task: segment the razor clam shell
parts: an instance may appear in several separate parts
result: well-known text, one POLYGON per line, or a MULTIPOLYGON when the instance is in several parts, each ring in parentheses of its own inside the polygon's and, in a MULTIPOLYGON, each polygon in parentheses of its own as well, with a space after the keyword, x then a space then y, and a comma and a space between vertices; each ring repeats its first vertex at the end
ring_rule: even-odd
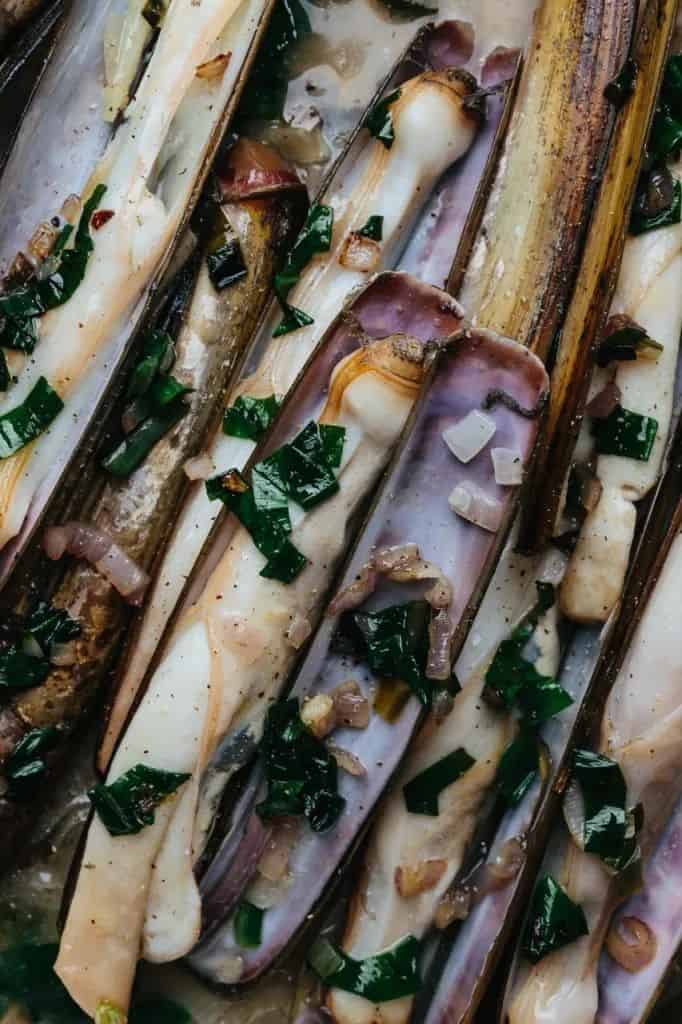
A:
MULTIPOLYGON (((390 473, 339 585, 348 585, 374 550, 399 543, 416 542, 423 557, 438 564, 453 583, 454 597, 451 609, 456 627, 455 652, 462 643, 475 608, 502 545, 515 503, 516 492, 496 485, 489 450, 484 451, 465 467, 455 459, 441 438, 442 429, 481 405, 491 389, 502 388, 525 407, 536 407, 546 393, 547 379, 540 361, 514 343, 483 333, 467 331, 439 355, 429 391, 420 404, 415 421, 390 473), (495 535, 456 517, 446 502, 451 489, 462 481, 473 482, 504 505, 504 523, 495 535)), ((277 957, 305 921, 363 829, 372 810, 400 760, 423 710, 416 699, 411 697, 394 726, 374 714, 366 730, 339 729, 334 735, 335 742, 355 755, 369 770, 362 780, 341 773, 339 788, 348 803, 336 827, 324 836, 308 832, 294 848, 290 862, 291 883, 282 903, 270 909, 263 921, 263 940, 258 949, 240 951, 244 962, 243 982, 257 976, 277 957)), ((331 648, 336 622, 328 621, 320 628, 291 693, 296 696, 330 691, 350 676, 356 679, 370 698, 377 682, 365 665, 351 665, 331 648)), ((226 911, 217 879, 214 888, 204 893, 204 912, 208 936, 191 956, 192 966, 211 977, 211 964, 236 949, 230 924, 210 934, 226 911)), ((530 458, 539 424, 497 404, 489 413, 497 425, 496 439, 530 458)), ((254 814, 247 827, 246 837, 235 864, 248 863, 255 869, 254 847, 265 829, 254 814)), ((383 581, 369 603, 370 608, 406 599, 406 589, 383 581)), ((231 890, 235 861, 220 865, 231 890)), ((214 865, 211 879, 222 870, 214 865)))
MULTIPOLYGON (((0 208, 0 262, 10 260, 31 235, 34 227, 54 211, 56 193, 59 203, 70 193, 81 190, 110 136, 110 128, 101 118, 102 46, 106 18, 126 0, 84 0, 84 6, 74 6, 74 18, 63 29, 47 70, 36 91, 0 183, 0 196, 6 196, 0 208), (50 183, 33 195, 29 189, 12 191, 12 182, 50 183), (45 125, 61 141, 67 125, 67 145, 45 146, 45 125), (70 77, 74 65, 82 68, 82 81, 70 77), (83 145, 73 146, 73 131, 78 139, 85 137, 83 145), (87 43, 87 54, 78 46, 81 36, 87 43)), ((274 0, 244 0, 244 4, 221 33, 221 41, 229 41, 232 56, 223 78, 224 106, 213 114, 213 105, 204 104, 213 122, 200 144, 201 156, 195 177, 189 176, 184 186, 185 200, 171 246, 162 257, 140 297, 109 336, 105 352, 101 352, 79 390, 81 403, 75 394, 65 410, 68 414, 79 413, 71 428, 68 449, 58 457, 34 492, 19 533, 0 551, 0 589, 4 586, 39 524, 59 484, 91 428, 103 419, 107 394, 131 344, 134 336, 197 200, 218 145, 237 104, 274 0)))
MULTIPOLYGON (((221 416, 224 384, 241 349, 247 343, 264 302, 277 261, 297 233, 302 212, 298 194, 291 191, 252 201, 223 205, 236 228, 249 270, 249 277, 218 293, 214 293, 202 268, 199 281, 193 283, 185 309, 186 317, 194 299, 202 306, 214 296, 215 318, 224 321, 223 330, 200 350, 201 339, 194 327, 180 327, 173 374, 194 391, 189 398, 189 412, 154 448, 141 466, 128 478, 116 481, 101 473, 95 482, 88 480, 88 498, 98 495, 90 519, 110 534, 143 568, 150 569, 188 483, 182 465, 197 449, 212 423, 221 416)), ((68 567, 52 597, 58 606, 67 608, 82 624, 81 636, 74 642, 76 663, 70 667, 54 668, 42 686, 19 695, 6 710, 19 717, 22 731, 57 724, 70 730, 86 711, 105 677, 131 611, 112 586, 90 564, 78 562, 68 567)), ((0 816, 8 823, 13 809, 18 821, 0 835, 0 863, 15 849, 26 816, 23 804, 15 805, 6 797, 0 799, 0 816)), ((62 741, 68 742, 67 730, 62 741)))
MULTIPOLYGON (((512 111, 515 91, 522 64, 520 52, 506 49, 503 60, 491 57, 484 62, 480 76, 480 87, 491 92, 485 98, 485 120, 467 157, 462 160, 446 174, 424 211, 400 261, 399 268, 435 285, 445 287, 456 295, 466 267, 494 177, 495 167, 512 111), (453 253, 458 252, 453 265, 453 253)), ((429 37, 425 34, 424 43, 427 58, 436 69, 446 58, 450 48, 431 45, 429 37)), ((433 29, 432 37, 438 38, 438 33, 452 23, 446 22, 433 29)))
MULTIPOLYGON (((202 543, 209 534, 216 515, 207 508, 203 485, 197 483, 189 490, 185 516, 181 513, 176 528, 176 544, 182 537, 181 560, 179 565, 169 555, 167 565, 161 564, 158 576, 151 587, 147 606, 132 626, 134 631, 127 658, 121 664, 118 681, 127 688, 139 683, 165 627, 177 608, 181 587, 177 581, 189 572, 200 554, 202 543)), ((484 130, 486 147, 485 154, 478 147, 474 171, 461 180, 464 196, 455 231, 447 216, 447 206, 442 209, 445 219, 439 219, 435 229, 443 247, 448 246, 451 258, 463 237, 465 246, 477 227, 481 209, 473 199, 477 194, 484 197, 491 181, 494 160, 501 138, 500 133, 484 130), (464 208, 468 211, 472 203, 471 218, 463 225, 461 215, 464 208), (480 179, 482 162, 485 169, 480 179)), ((235 376, 235 392, 250 377, 256 377, 265 363, 272 344, 272 332, 281 317, 280 305, 273 299, 264 316, 255 338, 235 376)), ((332 169, 317 199, 324 202, 352 188, 354 169, 367 142, 367 134, 360 125, 352 137, 348 148, 332 169)), ((372 102, 393 90, 410 76, 416 63, 422 62, 432 29, 427 28, 420 31, 372 102)), ((386 264, 393 265, 399 258, 411 225, 405 224, 394 252, 382 254, 386 264)), ((417 222, 421 225, 432 222, 432 211, 428 207, 419 214, 417 222)), ((111 749, 107 748, 100 756, 100 767, 105 765, 111 749)), ((433 233, 429 232, 425 245, 433 246, 433 233)), ((469 155, 461 159, 462 166, 468 166, 469 155)), ((504 96, 507 104, 510 95, 508 91, 504 96)), ((175 541, 171 538, 169 552, 175 541)))
POLYGON ((659 0, 643 6, 630 53, 639 70, 633 93, 618 114, 609 150, 603 164, 602 177, 576 282, 576 287, 566 314, 552 377, 552 387, 546 425, 533 478, 529 481, 520 538, 521 547, 537 549, 549 540, 555 527, 563 492, 585 407, 594 363, 594 344, 605 327, 616 286, 642 160, 675 24, 678 0, 659 0))
MULTIPOLYGON (((577 714, 575 732, 566 738, 569 749, 573 740, 597 729, 611 687, 617 676, 673 540, 682 525, 682 502, 678 501, 682 488, 682 425, 678 425, 675 437, 671 445, 667 469, 659 484, 648 513, 640 531, 636 549, 628 574, 620 606, 600 632, 584 629, 577 631, 575 643, 580 643, 582 637, 595 637, 596 662, 579 709, 573 706, 557 716, 556 723, 569 713, 577 714)), ((521 874, 514 883, 519 892, 513 894, 506 924, 498 917, 499 931, 493 938, 496 945, 488 956, 496 962, 499 951, 499 939, 508 935, 517 913, 522 912, 543 855, 543 851, 558 803, 568 778, 568 771, 558 772, 555 766, 545 788, 547 793, 533 821, 532 829, 528 837, 531 853, 521 874)), ((506 981, 500 1020, 505 1020, 505 1008, 512 992, 520 955, 517 945, 506 981)), ((666 847, 667 831, 661 843, 662 850, 666 847)), ((469 948, 476 942, 472 929, 469 948)), ((554 848, 550 837, 548 857, 554 848)), ((457 956, 458 946, 456 941, 452 955, 457 956)), ((564 759, 569 751, 566 746, 562 755, 564 759)), ((522 811, 525 800, 516 811, 522 811)), ((562 675, 560 682, 566 686, 562 675)), ((516 936, 522 932, 517 927, 516 936)))
POLYGON ((495 330, 531 347, 542 359, 548 359, 574 284, 591 206, 598 184, 598 175, 613 123, 613 107, 603 94, 606 85, 620 69, 627 53, 635 6, 632 0, 578 0, 567 5, 564 0, 545 0, 539 6, 498 171, 474 251, 458 296, 479 327, 495 330), (523 260, 514 257, 522 249, 523 260))
POLYGON ((666 980, 666 976, 682 942, 682 904, 680 900, 680 884, 682 877, 682 800, 677 805, 654 853, 644 866, 642 889, 622 905, 614 915, 613 922, 625 916, 637 918, 650 928, 656 940, 656 952, 650 963, 635 973, 626 971, 605 952, 601 955, 599 967, 599 1005, 595 1024, 639 1024, 647 1019, 666 980))

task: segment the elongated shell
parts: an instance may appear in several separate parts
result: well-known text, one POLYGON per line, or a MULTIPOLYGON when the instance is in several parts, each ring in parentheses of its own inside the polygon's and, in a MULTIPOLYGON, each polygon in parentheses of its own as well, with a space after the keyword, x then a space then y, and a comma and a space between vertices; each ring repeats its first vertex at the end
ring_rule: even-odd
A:
MULTIPOLYGON (((273 303, 255 341, 241 375, 230 396, 230 404, 240 395, 285 395, 307 359, 348 296, 368 278, 368 271, 344 267, 341 262, 347 241, 372 216, 384 217, 375 270, 394 266, 422 208, 442 172, 466 152, 474 139, 479 120, 478 114, 465 112, 464 102, 475 86, 470 76, 451 69, 425 73, 405 83, 391 110, 395 141, 389 150, 362 130, 319 199, 335 211, 330 253, 315 257, 304 270, 287 300, 314 317, 313 324, 280 337, 272 336, 282 316, 279 304, 273 303), (431 121, 440 123, 441 131, 432 133, 431 121)), ((164 628, 177 603, 184 580, 190 572, 212 527, 215 512, 207 501, 202 487, 195 487, 180 517, 121 672, 117 705, 100 753, 100 766, 104 769, 111 755, 118 728, 135 697, 164 628)), ((254 445, 216 433, 208 449, 217 468, 242 467, 254 445)), ((471 202, 471 189, 467 190, 466 199, 471 202)))
MULTIPOLYGON (((82 521, 82 503, 97 498, 88 521, 108 533, 141 568, 150 570, 187 485, 183 464, 198 452, 206 433, 221 416, 224 388, 233 367, 251 335, 265 301, 276 265, 299 228, 302 214, 301 189, 293 178, 293 187, 286 184, 287 166, 275 157, 273 168, 278 168, 283 184, 264 198, 243 198, 222 207, 238 239, 248 272, 244 279, 217 293, 211 284, 204 259, 187 304, 186 319, 177 339, 173 375, 192 391, 187 413, 153 449, 140 467, 124 480, 108 479, 102 474, 94 481, 86 479, 87 494, 74 499, 75 513, 82 521)), ((81 561, 67 569, 52 599, 55 605, 66 609, 81 626, 81 634, 69 647, 73 664, 54 669, 42 686, 21 694, 0 713, 0 729, 11 732, 14 739, 0 750, 0 765, 11 755, 13 746, 27 730, 59 725, 66 743, 68 733, 80 721, 100 688, 123 637, 130 611, 116 590, 95 568, 81 561)), ((0 842, 0 860, 5 858, 16 841, 27 816, 25 801, 14 804, 9 797, 2 798, 4 830, 0 842)), ((263 147, 239 142, 228 158, 227 168, 243 167, 244 155, 264 161, 263 147)))
POLYGON ((303 422, 318 417, 346 428, 345 458, 338 472, 338 493, 297 520, 290 537, 310 561, 289 585, 259 574, 266 562, 246 530, 225 519, 187 591, 185 606, 159 655, 158 667, 111 763, 109 781, 140 762, 192 774, 183 791, 157 810, 156 821, 137 835, 113 840, 96 816, 90 825, 83 861, 61 943, 57 971, 78 1003, 93 1015, 98 1000, 104 997, 126 1007, 141 943, 147 960, 162 961, 179 957, 191 947, 199 930, 200 909, 192 862, 192 833, 202 808, 201 777, 222 737, 252 708, 252 732, 256 741, 267 701, 277 696, 297 655, 287 638, 287 628, 296 613, 315 623, 328 582, 352 532, 354 511, 376 484, 420 389, 424 358, 423 340, 444 331, 448 335, 459 322, 458 306, 436 292, 423 309, 415 303, 416 282, 383 277, 370 286, 337 321, 300 380, 275 427, 258 453, 264 457, 297 434, 303 422), (396 336, 391 329, 401 305, 408 313, 400 319, 410 333, 396 336), (108 962, 111 957, 120 968, 112 974, 108 962), (393 304, 386 306, 386 287, 388 283, 393 304), (191 685, 187 686, 187 664, 192 666, 191 685), (86 869, 94 861, 99 870, 86 869))
MULTIPOLYGON (((449 613, 455 633, 454 651, 461 643, 505 535, 514 502, 514 490, 496 485, 489 448, 466 466, 458 462, 441 437, 443 430, 483 404, 488 393, 498 387, 526 408, 540 406, 548 381, 539 361, 513 343, 482 333, 466 333, 440 356, 428 396, 423 400, 413 427, 343 576, 342 587, 353 580, 371 552, 395 545, 416 543, 424 559, 439 566, 454 589, 449 613), (448 506, 448 497, 457 486, 478 489, 499 506, 499 528, 492 533, 462 519, 448 506)), ((240 952, 243 962, 242 981, 259 975, 286 946, 315 906, 362 829, 409 742, 421 713, 421 705, 412 697, 392 725, 374 712, 367 730, 340 729, 337 741, 366 767, 367 775, 360 779, 343 775, 342 790, 348 805, 336 828, 323 836, 306 833, 291 855, 291 881, 280 902, 265 915, 263 943, 256 950, 240 952)), ((300 672, 293 693, 298 696, 329 692, 351 675, 371 701, 376 692, 376 681, 364 665, 350 664, 330 647, 336 624, 333 620, 322 628, 300 672)), ((222 862, 219 855, 206 880, 205 919, 210 930, 225 912, 234 894, 232 879, 244 861, 255 868, 254 848, 258 845, 259 820, 252 816, 243 846, 232 862, 222 862)), ((530 457, 539 419, 528 419, 499 404, 489 413, 495 424, 497 441, 519 450, 524 461, 530 457)), ((192 964, 210 977, 219 978, 222 959, 228 960, 237 952, 230 926, 219 929, 192 956, 192 964)), ((394 584, 380 585, 370 607, 401 600, 401 588, 394 584)))
POLYGON ((543 443, 524 512, 523 544, 537 548, 548 540, 554 529, 584 408, 593 360, 593 347, 605 324, 616 285, 632 203, 634 198, 640 167, 675 23, 677 8, 675 0, 645 6, 633 45, 633 58, 639 70, 632 95, 618 115, 573 296, 564 322, 553 378, 552 394, 543 443))
POLYGON ((5 410, 22 402, 40 375, 54 386, 67 406, 38 440, 0 463, 0 545, 0 585, 4 583, 39 521, 70 460, 90 426, 141 317, 150 288, 169 259, 176 236, 186 220, 229 114, 232 110, 267 7, 266 0, 210 0, 197 7, 189 0, 177 0, 170 6, 159 37, 123 123, 112 139, 99 107, 101 56, 106 20, 120 0, 95 5, 90 24, 78 22, 89 10, 77 5, 53 58, 53 69, 72 50, 89 68, 82 84, 68 74, 60 79, 44 75, 2 179, 2 194, 12 193, 11 208, 0 209, 5 259, 26 242, 36 224, 55 213, 54 187, 61 202, 76 188, 87 196, 98 182, 107 185, 106 207, 115 213, 97 233, 82 283, 67 302, 46 314, 40 322, 41 340, 2 404, 5 410), (232 53, 223 75, 214 79, 196 79, 196 68, 216 51, 232 53), (83 133, 83 147, 62 147, 64 122, 83 133), (174 154, 178 132, 185 135, 182 160, 174 154), (17 194, 16 184, 30 182, 29 192, 17 194), (47 179, 51 189, 36 187, 47 179))

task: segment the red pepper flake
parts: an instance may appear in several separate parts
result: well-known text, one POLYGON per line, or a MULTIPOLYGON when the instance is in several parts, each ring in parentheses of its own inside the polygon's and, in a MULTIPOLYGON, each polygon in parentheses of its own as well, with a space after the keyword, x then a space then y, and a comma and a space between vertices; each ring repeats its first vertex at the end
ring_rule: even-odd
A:
POLYGON ((114 216, 114 210, 98 210, 93 214, 91 223, 94 230, 98 230, 114 216))

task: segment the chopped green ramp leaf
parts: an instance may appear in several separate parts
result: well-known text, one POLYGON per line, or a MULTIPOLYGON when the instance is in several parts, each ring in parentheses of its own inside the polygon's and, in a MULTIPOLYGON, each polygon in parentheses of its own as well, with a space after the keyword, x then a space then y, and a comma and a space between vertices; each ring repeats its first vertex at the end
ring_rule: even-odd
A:
POLYGON ((369 217, 364 226, 358 230, 358 234, 378 242, 382 242, 383 232, 383 225, 384 217, 380 215, 374 215, 369 217))
POLYGON ((255 441, 259 440, 268 429, 274 420, 280 408, 280 401, 274 394, 264 398, 256 398, 246 395, 242 395, 237 398, 233 406, 229 408, 225 414, 223 422, 223 432, 227 435, 249 439, 255 441))
POLYGON ((415 994, 421 986, 419 970, 420 943, 413 935, 407 935, 382 952, 358 961, 336 948, 327 939, 317 939, 308 955, 309 964, 326 986, 353 993, 362 997, 373 1003, 381 1003, 415 994))
POLYGON ((545 956, 580 937, 588 934, 587 922, 581 906, 573 902, 551 875, 545 875, 537 885, 532 898, 530 914, 522 942, 522 951, 531 963, 537 963, 545 956))
POLYGON ((387 149, 391 148, 395 138, 391 107, 400 97, 402 89, 396 89, 375 105, 368 115, 365 122, 367 128, 372 136, 380 141, 387 149))
POLYGON ((272 705, 268 710, 260 749, 268 787, 266 798, 255 808, 261 818, 267 820, 284 815, 305 816, 314 832, 325 832, 334 825, 344 808, 346 800, 338 794, 338 771, 336 761, 321 741, 305 726, 300 717, 298 701, 294 698, 272 705))
POLYGON ((262 943, 262 930, 264 910, 243 899, 239 904, 235 913, 234 926, 235 939, 239 945, 245 948, 257 948, 262 943))
POLYGON ((655 443, 658 427, 658 421, 652 417, 642 415, 624 408, 617 404, 608 417, 594 422, 593 430, 595 435, 597 452, 603 455, 616 455, 630 458, 640 461, 648 461, 655 443))
POLYGON ((190 778, 190 774, 165 771, 139 764, 130 769, 109 785, 99 784, 89 790, 88 795, 100 819, 112 836, 136 834, 145 827, 154 823, 156 808, 190 778))
POLYGON ((461 747, 437 761, 412 779, 402 788, 406 807, 409 812, 431 816, 439 816, 439 793, 461 777, 476 761, 461 747))
POLYGON ((536 777, 539 767, 538 740, 531 730, 523 727, 518 736, 506 748, 501 758, 497 773, 497 786, 502 796, 510 806, 515 806, 521 801, 536 777))
POLYGON ((44 377, 39 377, 31 391, 23 402, 0 417, 0 460, 11 457, 22 448, 38 438, 50 425, 63 408, 64 404, 58 393, 52 388, 44 377))

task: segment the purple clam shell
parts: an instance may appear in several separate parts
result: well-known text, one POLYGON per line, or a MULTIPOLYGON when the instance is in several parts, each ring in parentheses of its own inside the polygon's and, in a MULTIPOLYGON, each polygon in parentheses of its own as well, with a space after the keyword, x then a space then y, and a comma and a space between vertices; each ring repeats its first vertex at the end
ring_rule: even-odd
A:
MULTIPOLYGON (((502 389, 525 408, 534 408, 547 392, 547 376, 538 359, 515 343, 481 332, 469 332, 440 354, 429 392, 422 399, 406 441, 387 476, 377 504, 346 569, 341 586, 350 582, 375 548, 410 542, 418 544, 423 557, 437 563, 453 583, 454 598, 451 610, 461 641, 494 564, 516 504, 517 489, 500 487, 495 481, 489 446, 465 466, 454 457, 440 437, 444 429, 483 404, 490 390, 502 389), (473 482, 504 505, 504 526, 496 533, 487 532, 453 514, 446 499, 458 482, 473 482)), ((339 729, 334 733, 334 742, 353 753, 369 771, 361 779, 341 773, 339 787, 347 805, 335 828, 322 835, 306 831, 289 858, 292 881, 281 903, 269 909, 263 920, 263 941, 256 950, 237 947, 229 922, 210 934, 218 922, 211 917, 212 893, 204 910, 210 933, 191 956, 192 965, 210 976, 211 966, 223 956, 243 958, 242 981, 257 977, 285 948, 316 905, 366 825, 373 809, 400 761, 422 714, 422 706, 412 697, 393 725, 374 714, 366 730, 339 729)), ((301 668, 292 692, 301 698, 311 692, 331 691, 351 675, 370 698, 377 684, 367 666, 353 662, 330 647, 336 622, 324 621, 301 668)), ((518 449, 526 461, 533 451, 539 424, 498 403, 489 412, 498 429, 491 445, 518 449)), ((376 608, 408 599, 408 588, 383 581, 366 606, 376 608)), ((256 867, 252 843, 247 843, 225 870, 231 875, 242 858, 256 867)))
POLYGON ((634 917, 645 923, 651 930, 656 940, 656 954, 647 966, 632 974, 625 970, 603 951, 599 966, 599 1005, 595 1024, 636 1024, 648 1016, 669 968, 682 942, 682 800, 677 805, 656 849, 644 867, 642 889, 622 905, 614 916, 614 921, 624 917, 634 917))

